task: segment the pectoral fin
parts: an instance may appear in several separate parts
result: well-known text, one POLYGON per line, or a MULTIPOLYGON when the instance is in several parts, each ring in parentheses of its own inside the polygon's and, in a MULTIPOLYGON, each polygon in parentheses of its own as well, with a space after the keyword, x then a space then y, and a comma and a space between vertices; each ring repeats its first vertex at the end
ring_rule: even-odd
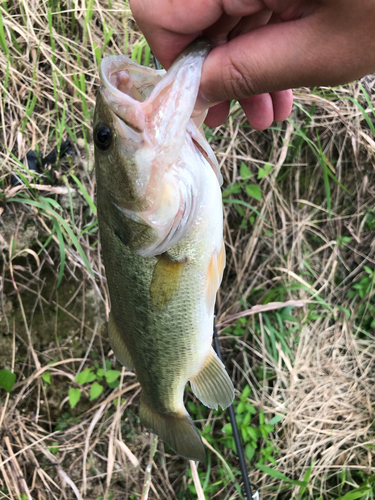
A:
POLYGON ((205 361, 204 365, 200 372, 193 378, 190 381, 192 389, 197 398, 205 405, 210 408, 217 409, 219 404, 224 409, 228 407, 232 402, 234 398, 234 390, 232 382, 227 373, 223 364, 219 359, 212 348, 205 361))
POLYGON ((150 289, 150 293, 152 304, 156 307, 160 308, 165 307, 172 298, 178 289, 180 284, 181 275, 184 267, 186 264, 186 259, 180 260, 171 260, 166 254, 162 254, 159 258, 154 270, 150 289))
POLYGON ((124 366, 129 369, 134 369, 134 364, 132 360, 129 352, 124 340, 119 331, 115 322, 112 313, 109 317, 108 328, 109 338, 111 345, 116 357, 120 362, 124 366))
POLYGON ((221 282, 226 259, 225 254, 225 247, 223 242, 219 254, 215 251, 212 256, 211 260, 209 264, 207 274, 206 297, 206 301, 207 311, 212 312, 215 302, 216 294, 221 282))

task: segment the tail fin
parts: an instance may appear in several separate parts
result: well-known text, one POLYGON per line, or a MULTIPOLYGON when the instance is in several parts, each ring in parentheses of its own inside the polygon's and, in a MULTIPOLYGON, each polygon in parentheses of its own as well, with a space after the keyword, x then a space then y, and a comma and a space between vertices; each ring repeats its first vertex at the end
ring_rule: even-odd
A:
POLYGON ((198 431, 190 417, 187 413, 183 414, 170 413, 166 414, 158 413, 149 407, 141 397, 140 412, 140 418, 143 425, 156 434, 166 443, 179 455, 189 460, 204 461, 205 456, 205 452, 201 437, 198 431))

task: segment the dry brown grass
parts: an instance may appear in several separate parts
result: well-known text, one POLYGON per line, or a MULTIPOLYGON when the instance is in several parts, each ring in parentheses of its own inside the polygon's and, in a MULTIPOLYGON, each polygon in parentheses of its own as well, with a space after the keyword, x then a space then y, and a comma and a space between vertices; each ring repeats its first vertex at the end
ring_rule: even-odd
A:
MULTIPOLYGON (((94 11, 89 23, 85 25, 91 2, 54 2, 52 39, 47 14, 50 3, 31 1, 0 3, 9 56, 0 47, 0 143, 0 229, 2 268, 0 283, 0 364, 17 373, 17 382, 10 395, 0 392, 0 498, 18 498, 140 498, 150 453, 150 438, 138 421, 139 386, 133 374, 122 369, 120 388, 106 387, 100 398, 90 403, 87 385, 75 410, 69 408, 68 393, 79 370, 109 361, 117 366, 106 337, 105 322, 110 308, 96 231, 78 237, 94 273, 91 277, 74 245, 66 245, 67 262, 63 284, 56 290, 60 254, 57 237, 36 257, 53 228, 49 214, 27 204, 5 203, 6 199, 24 192, 30 199, 39 195, 58 201, 63 207, 59 212, 78 235, 96 219, 80 190, 69 175, 74 171, 93 199, 95 192, 90 120, 98 78, 94 47, 103 46, 103 21, 114 31, 104 52, 130 53, 140 39, 128 9, 120 2, 91 1, 94 11), (35 192, 24 185, 13 187, 10 175, 29 149, 39 148, 43 156, 68 136, 76 149, 70 162, 50 170, 51 182, 34 186, 35 192), (25 121, 26 112, 34 94, 37 100, 29 119, 25 121), (85 82, 84 92, 77 87, 75 77, 85 82), (46 383, 41 376, 49 371, 52 384, 46 383), (63 418, 64 429, 56 431, 57 420, 63 418), (78 20, 72 27, 72 11, 78 20), (21 48, 17 53, 12 36, 21 48)), ((375 228, 368 224, 374 208, 375 138, 356 102, 361 104, 374 125, 374 117, 358 82, 344 87, 315 91, 302 89, 295 93, 296 106, 288 123, 260 133, 250 129, 237 105, 233 107, 226 125, 212 131, 212 144, 222 168, 226 186, 240 182, 240 162, 245 162, 253 174, 250 182, 260 185, 263 194, 261 202, 249 198, 244 190, 229 197, 253 204, 262 215, 249 222, 252 210, 243 206, 241 215, 234 204, 225 203, 225 233, 228 263, 218 302, 218 319, 226 362, 239 394, 247 383, 253 389, 249 399, 270 420, 275 414, 284 416, 272 436, 277 470, 299 481, 313 463, 308 490, 303 497, 330 500, 361 483, 365 476, 375 473, 373 462, 374 344, 372 333, 358 315, 365 315, 362 305, 373 305, 373 290, 362 299, 347 294, 365 274, 364 266, 375 269, 375 228), (292 310, 298 324, 285 320, 282 325, 286 349, 273 334, 278 318, 270 313, 250 314, 253 305, 274 301, 303 300, 303 307, 292 310), (321 163, 313 152, 318 146, 317 131, 325 164, 350 193, 330 180, 331 217, 328 208, 321 163), (241 337, 233 334, 239 312, 246 320, 241 337), (270 174, 257 181, 258 169, 270 164, 270 174)), ((188 489, 194 482, 187 463, 168 452, 160 442, 152 467, 149 499, 196 498, 188 489)), ((235 455, 221 442, 221 429, 226 422, 225 416, 206 411, 197 423, 202 430, 207 421, 212 424, 214 441, 223 458, 211 453, 208 485, 221 482, 210 498, 229 499, 240 498, 225 467, 239 467, 235 455)), ((250 478, 259 486, 261 499, 298 498, 300 488, 274 479, 256 469, 253 462, 249 469, 250 478)), ((374 105, 375 78, 369 76, 361 81, 374 105)), ((198 466, 202 483, 208 464, 198 466)))

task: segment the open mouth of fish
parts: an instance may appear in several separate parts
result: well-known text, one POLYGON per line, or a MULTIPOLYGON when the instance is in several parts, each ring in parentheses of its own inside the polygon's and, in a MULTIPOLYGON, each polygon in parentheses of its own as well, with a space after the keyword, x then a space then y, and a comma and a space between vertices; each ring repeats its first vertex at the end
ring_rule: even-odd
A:
MULTIPOLYGON (((198 117, 191 118, 198 92, 201 69, 204 60, 210 48, 210 43, 203 39, 199 43, 195 43, 194 51, 183 52, 168 71, 151 69, 141 66, 122 55, 110 56, 103 59, 100 69, 100 75, 102 83, 102 94, 111 104, 111 109, 119 119, 119 132, 121 136, 128 137, 130 132, 129 128, 140 135, 146 131, 148 138, 154 145, 161 140, 164 150, 166 142, 173 143, 175 152, 181 150, 182 144, 185 140, 185 130, 189 133, 195 145, 211 165, 221 182, 221 178, 216 159, 211 149, 207 144, 202 134, 197 134, 197 129, 201 127, 207 112, 203 111, 198 117)), ((176 158, 170 156, 170 146, 167 151, 170 157, 169 161, 173 162, 176 158)))

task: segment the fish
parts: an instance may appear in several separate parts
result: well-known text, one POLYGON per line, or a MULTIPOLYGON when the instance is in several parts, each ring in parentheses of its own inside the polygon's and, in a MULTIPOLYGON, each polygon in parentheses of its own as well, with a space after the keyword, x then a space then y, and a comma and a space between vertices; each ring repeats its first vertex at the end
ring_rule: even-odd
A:
POLYGON ((228 407, 234 399, 234 389, 230 377, 212 347, 214 307, 225 264, 221 187, 222 179, 216 158, 202 131, 202 117, 191 118, 198 93, 202 66, 211 44, 205 39, 196 39, 176 60, 167 72, 141 66, 123 55, 108 56, 102 60, 100 67, 101 85, 97 92, 93 123, 99 233, 111 304, 108 326, 109 341, 117 358, 127 369, 134 369, 142 389, 140 404, 140 420, 148 430, 155 433, 179 455, 187 459, 204 461, 205 452, 201 437, 184 405, 184 391, 188 380, 195 396, 209 408, 228 407))

